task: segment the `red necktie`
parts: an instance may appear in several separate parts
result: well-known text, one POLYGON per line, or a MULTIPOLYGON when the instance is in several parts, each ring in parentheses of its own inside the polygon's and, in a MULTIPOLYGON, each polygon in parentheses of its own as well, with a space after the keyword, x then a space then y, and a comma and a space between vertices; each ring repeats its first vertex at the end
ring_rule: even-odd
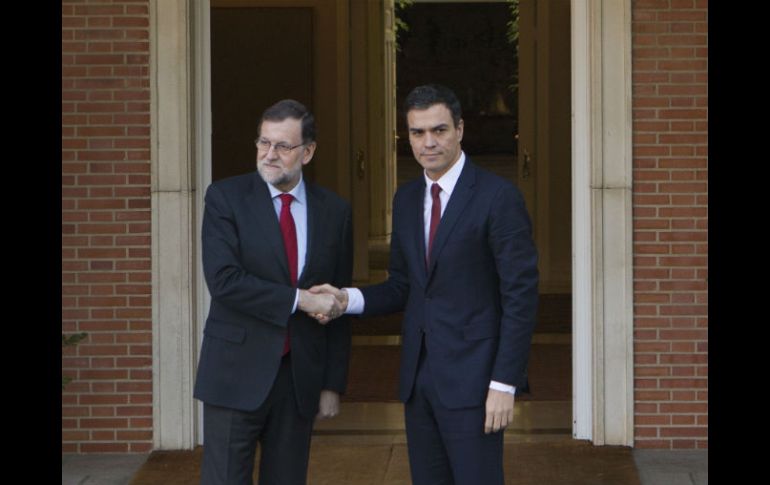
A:
POLYGON ((439 195, 441 188, 437 183, 433 183, 431 187, 432 202, 428 246, 428 250, 426 254, 426 260, 429 265, 430 259, 430 255, 434 238, 441 216, 441 203, 439 195))
MULTIPOLYGON (((282 202, 282 204, 279 221, 288 262, 290 277, 292 285, 296 287, 297 283, 298 259, 298 251, 296 229, 293 217, 290 210, 291 204, 294 198, 291 194, 284 193, 279 196, 282 202)), ((283 355, 289 352, 290 348, 290 339, 288 327, 284 346, 283 355)))

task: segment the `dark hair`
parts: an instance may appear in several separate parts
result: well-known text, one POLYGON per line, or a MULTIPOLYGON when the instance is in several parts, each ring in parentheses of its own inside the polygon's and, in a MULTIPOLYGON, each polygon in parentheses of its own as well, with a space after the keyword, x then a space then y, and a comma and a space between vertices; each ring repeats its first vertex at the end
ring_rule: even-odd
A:
POLYGON ((435 84, 430 84, 415 87, 407 96, 404 103, 404 112, 406 117, 408 112, 415 109, 420 110, 427 109, 436 104, 443 104, 450 110, 455 127, 457 127, 462 117, 462 111, 460 103, 454 92, 446 86, 435 84))
POLYGON ((302 103, 292 99, 284 99, 267 108, 262 115, 259 126, 261 132, 261 126, 263 121, 269 121, 278 122, 283 121, 288 118, 300 120, 302 124, 302 140, 304 144, 314 142, 316 138, 316 130, 314 116, 302 103))

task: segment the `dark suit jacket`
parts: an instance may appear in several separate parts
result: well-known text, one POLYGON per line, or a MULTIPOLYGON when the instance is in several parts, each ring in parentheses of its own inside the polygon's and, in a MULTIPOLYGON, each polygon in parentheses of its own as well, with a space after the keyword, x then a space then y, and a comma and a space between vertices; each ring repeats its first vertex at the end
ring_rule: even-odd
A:
POLYGON ((537 253, 531 235, 531 225, 520 191, 509 182, 476 166, 466 156, 466 162, 437 229, 430 262, 426 270, 423 206, 426 185, 423 177, 402 185, 395 194, 393 204, 393 225, 388 281, 362 289, 365 301, 364 316, 404 310, 400 375, 399 398, 406 403, 413 389, 423 333, 425 337, 428 363, 442 404, 453 409, 484 405, 491 380, 518 386, 523 384, 536 314, 538 291, 537 253))
MULTIPOLYGON (((266 184, 256 172, 221 180, 211 184, 206 193, 202 232, 202 255, 205 279, 212 298, 210 311, 206 322, 194 393, 196 398, 210 404, 241 410, 255 410, 263 403, 271 388, 280 365, 287 325, 290 330, 293 375, 300 412, 307 418, 314 417, 318 409, 320 390, 325 389, 343 393, 346 386, 351 337, 349 319, 342 316, 324 327, 299 310, 291 314, 296 292, 291 283, 279 222, 266 184)), ((298 278, 298 288, 308 288, 316 284, 329 283, 339 287, 350 285, 352 276, 352 234, 350 205, 335 194, 306 181, 308 238, 305 268, 298 278)))

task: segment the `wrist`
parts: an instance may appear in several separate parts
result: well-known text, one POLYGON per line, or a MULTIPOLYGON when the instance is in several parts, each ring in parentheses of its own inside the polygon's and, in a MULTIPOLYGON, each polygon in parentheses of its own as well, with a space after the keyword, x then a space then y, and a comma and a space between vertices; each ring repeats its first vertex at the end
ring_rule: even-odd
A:
POLYGON ((308 303, 308 299, 310 296, 308 291, 303 289, 299 289, 298 292, 298 302, 297 306, 300 310, 305 311, 306 311, 308 303))
POLYGON ((347 309, 349 301, 349 296, 347 290, 343 287, 340 291, 342 298, 340 302, 340 304, 343 314, 347 309))

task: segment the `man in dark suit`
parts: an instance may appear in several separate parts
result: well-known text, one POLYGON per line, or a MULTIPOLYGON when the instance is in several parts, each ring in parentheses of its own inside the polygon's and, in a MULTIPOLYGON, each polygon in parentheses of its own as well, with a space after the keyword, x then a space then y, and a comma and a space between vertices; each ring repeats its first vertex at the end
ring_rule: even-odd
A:
MULTIPOLYGON (((404 310, 399 391, 399 397, 405 404, 405 418, 412 480, 415 485, 458 484, 503 484, 503 430, 512 422, 515 388, 523 385, 535 320, 538 292, 537 252, 532 240, 530 221, 520 191, 509 182, 472 164, 460 147, 464 128, 459 101, 451 90, 438 84, 416 87, 405 100, 410 143, 416 159, 424 169, 424 176, 401 186, 395 194, 388 281, 361 289, 347 288, 340 291, 325 284, 310 291, 334 293, 347 313, 378 315, 404 310)), ((322 324, 329 319, 319 315, 322 324)))
POLYGON ((202 232, 203 271, 212 299, 199 361, 194 396, 204 402, 204 446, 201 476, 202 484, 251 484, 257 444, 261 447, 259 484, 305 484, 313 419, 335 416, 339 408, 339 394, 345 391, 350 350, 350 323, 344 316, 323 327, 304 312, 335 318, 342 310, 332 295, 311 294, 305 288, 327 281, 350 285, 352 274, 351 206, 332 192, 304 181, 301 168, 311 161, 316 147, 314 117, 301 103, 285 99, 268 108, 261 118, 257 141, 257 171, 211 183, 206 193, 202 232))

